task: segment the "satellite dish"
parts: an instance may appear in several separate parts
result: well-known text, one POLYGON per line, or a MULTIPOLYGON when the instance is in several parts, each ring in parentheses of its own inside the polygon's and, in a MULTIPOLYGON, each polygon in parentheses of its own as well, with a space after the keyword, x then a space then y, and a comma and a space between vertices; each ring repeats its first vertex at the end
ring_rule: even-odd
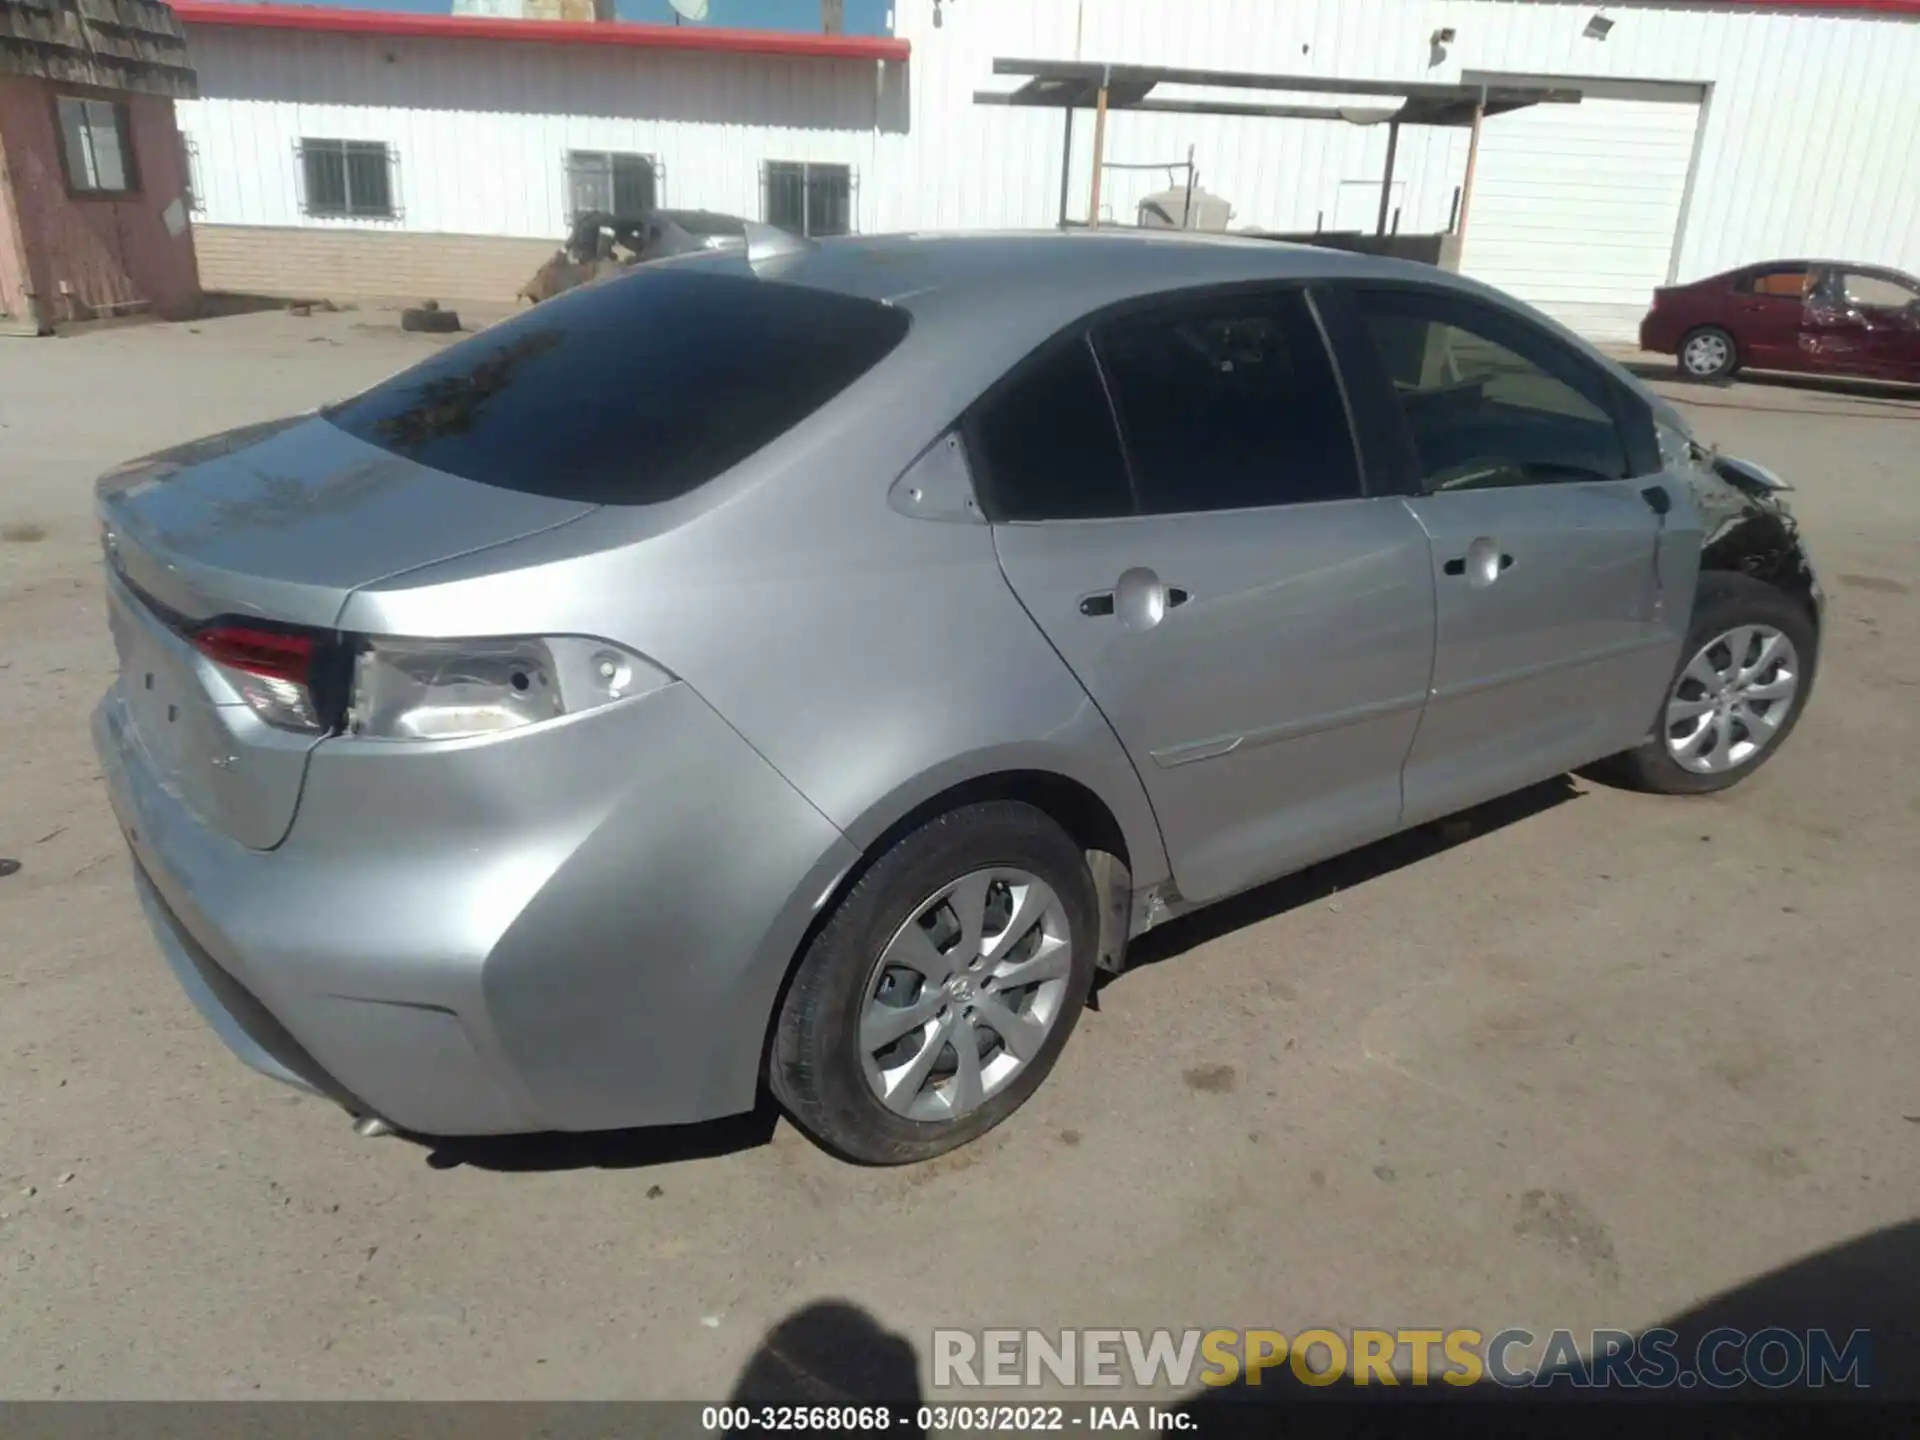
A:
POLYGON ((677 19, 698 22, 705 20, 708 14, 709 0, 669 0, 671 7, 675 12, 677 19))

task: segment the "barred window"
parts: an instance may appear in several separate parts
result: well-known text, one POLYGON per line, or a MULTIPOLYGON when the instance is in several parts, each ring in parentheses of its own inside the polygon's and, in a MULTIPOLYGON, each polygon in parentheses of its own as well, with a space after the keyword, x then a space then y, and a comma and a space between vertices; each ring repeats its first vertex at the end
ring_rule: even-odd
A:
POLYGON ((202 214, 205 210, 205 199, 197 141, 183 131, 180 136, 186 187, 183 198, 187 211, 191 214, 202 214))
POLYGON ((303 210, 313 217, 394 219, 393 153, 385 142, 326 139, 303 139, 299 146, 304 191, 303 210))
POLYGON ((573 150, 566 157, 569 220, 588 213, 607 213, 621 219, 641 219, 657 206, 657 168, 653 156, 643 154, 573 150))
POLYGON ((800 236, 846 235, 852 231, 852 171, 845 164, 769 161, 764 167, 764 217, 767 223, 800 236))
POLYGON ((60 95, 57 103, 69 189, 78 194, 123 194, 138 189, 133 167, 126 106, 117 102, 60 95))

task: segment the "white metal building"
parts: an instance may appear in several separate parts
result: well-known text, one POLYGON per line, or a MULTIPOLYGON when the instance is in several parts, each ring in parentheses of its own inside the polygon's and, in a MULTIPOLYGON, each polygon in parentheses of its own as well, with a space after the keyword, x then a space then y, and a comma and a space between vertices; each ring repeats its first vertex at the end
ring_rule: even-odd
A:
MULTIPOLYGON (((1400 81, 1551 84, 1580 90, 1579 105, 1544 105, 1487 120, 1478 155, 1462 265, 1604 339, 1628 336, 1654 286, 1773 256, 1824 254, 1920 270, 1920 0, 1692 0, 1692 4, 1537 0, 896 0, 892 38, 821 36, 181 2, 203 98, 179 105, 194 172, 200 255, 208 287, 299 293, 509 295, 565 232, 570 212, 610 200, 723 210, 820 231, 1053 225, 1061 213, 1063 134, 1061 113, 976 104, 975 93, 1018 83, 993 75, 995 58, 1077 60, 1400 81)), ((1184 161, 1191 146, 1201 185, 1232 203, 1234 229, 1373 229, 1386 128, 1302 120, 1117 112, 1108 118, 1105 155, 1122 166, 1184 161)), ((1390 202, 1402 231, 1441 231, 1456 223, 1469 133, 1437 128, 1402 133, 1390 202)), ((1168 185, 1170 171, 1111 169, 1102 182, 1102 219, 1132 224, 1138 198, 1168 185)), ((1069 214, 1087 218, 1093 116, 1076 116, 1069 214)))

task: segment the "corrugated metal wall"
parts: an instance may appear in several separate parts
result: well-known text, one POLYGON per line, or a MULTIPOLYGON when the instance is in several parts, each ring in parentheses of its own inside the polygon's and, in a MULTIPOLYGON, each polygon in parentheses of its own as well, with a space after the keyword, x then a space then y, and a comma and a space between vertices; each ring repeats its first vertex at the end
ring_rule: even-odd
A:
MULTIPOLYGON (((1710 86, 1677 269, 1683 279, 1769 255, 1831 252, 1920 269, 1920 22, 1871 14, 1775 13, 1733 6, 1613 5, 1605 41, 1582 35, 1595 4, 1510 0, 950 0, 936 29, 931 0, 896 0, 896 31, 914 43, 909 73, 864 62, 733 57, 468 41, 390 40, 194 27, 190 36, 206 99, 179 107, 199 154, 205 223, 308 224, 298 212, 294 146, 301 137, 384 139, 397 147, 404 229, 556 237, 565 225, 563 153, 570 148, 634 149, 660 157, 665 203, 759 214, 761 162, 792 159, 848 163, 858 174, 856 209, 861 230, 1052 224, 1060 207, 1061 115, 974 105, 996 56, 1049 57, 1403 79, 1456 80, 1466 71, 1676 80, 1710 86), (1429 41, 1440 27, 1457 31, 1442 54, 1429 41)), ((1203 185, 1233 202, 1235 227, 1341 228, 1370 215, 1387 139, 1383 129, 1298 121, 1116 114, 1109 128, 1109 158, 1137 163, 1182 160, 1193 145, 1203 185)), ((1404 132, 1395 198, 1405 231, 1444 228, 1465 166, 1464 131, 1404 132)), ((1105 188, 1110 214, 1130 221, 1138 198, 1168 183, 1164 174, 1116 171, 1105 188)), ((1092 124, 1078 118, 1071 210, 1085 216, 1092 124)))
MULTIPOLYGON (((1606 40, 1582 34, 1597 4, 1520 0, 966 0, 946 4, 936 29, 931 0, 896 0, 896 30, 913 43, 914 121, 908 174, 922 180, 890 187, 882 217, 887 224, 1051 224, 1059 210, 1060 117, 968 106, 975 88, 988 88, 995 55, 1413 80, 1460 80, 1463 71, 1652 79, 1709 84, 1697 171, 1677 267, 1683 280, 1770 255, 1815 253, 1861 257, 1920 270, 1920 19, 1865 13, 1777 13, 1733 5, 1611 5, 1606 40), (1450 26, 1457 38, 1438 53, 1430 37, 1450 26)), ((1128 161, 1179 159, 1193 143, 1203 184, 1235 204, 1234 225, 1299 230, 1347 219, 1366 181, 1377 183, 1385 159, 1385 129, 1300 121, 1121 114, 1109 123, 1109 158, 1128 161)), ((1399 149, 1403 230, 1444 228, 1466 163, 1464 132, 1405 131, 1399 149)), ((1161 176, 1116 173, 1104 188, 1114 217, 1130 221, 1138 197, 1166 183, 1161 176)), ((1080 117, 1072 213, 1085 218, 1092 117, 1080 117)))
POLYGON ((341 36, 194 26, 190 33, 204 98, 181 104, 182 124, 197 149, 203 224, 366 226, 369 223, 305 218, 300 212, 297 145, 303 139, 385 140, 396 152, 400 228, 435 232, 556 237, 566 228, 565 154, 572 149, 626 151, 658 157, 663 204, 759 214, 761 163, 770 159, 845 163, 854 169, 864 229, 870 229, 875 135, 882 125, 904 126, 902 96, 882 90, 871 62, 649 52, 603 47, 341 36))

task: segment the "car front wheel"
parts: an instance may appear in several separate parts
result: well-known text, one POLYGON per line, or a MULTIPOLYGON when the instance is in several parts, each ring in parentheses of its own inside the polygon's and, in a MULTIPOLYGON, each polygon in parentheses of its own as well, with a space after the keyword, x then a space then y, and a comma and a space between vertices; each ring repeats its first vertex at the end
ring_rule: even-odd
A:
POLYGON ((1798 721, 1811 691, 1818 646, 1817 631, 1805 609, 1781 590, 1744 575, 1712 572, 1702 575, 1693 620, 1652 734, 1644 744, 1612 761, 1613 774, 1635 788, 1666 794, 1701 794, 1724 789, 1747 777, 1776 752, 1798 721))
POLYGON ((1690 331, 1683 339, 1679 353, 1680 368, 1688 378, 1701 381, 1717 381, 1731 376, 1738 364, 1737 348, 1732 336, 1722 328, 1707 326, 1690 331))
POLYGON ((931 1158, 975 1139, 1019 1108, 1044 1080, 1072 1031, 1092 982, 1098 913, 1093 884, 1081 848, 1044 812, 1020 802, 994 802, 963 807, 932 820, 899 840, 854 884, 806 950, 781 1007, 769 1066, 769 1085, 792 1119, 828 1149, 864 1164, 902 1164, 931 1158))

